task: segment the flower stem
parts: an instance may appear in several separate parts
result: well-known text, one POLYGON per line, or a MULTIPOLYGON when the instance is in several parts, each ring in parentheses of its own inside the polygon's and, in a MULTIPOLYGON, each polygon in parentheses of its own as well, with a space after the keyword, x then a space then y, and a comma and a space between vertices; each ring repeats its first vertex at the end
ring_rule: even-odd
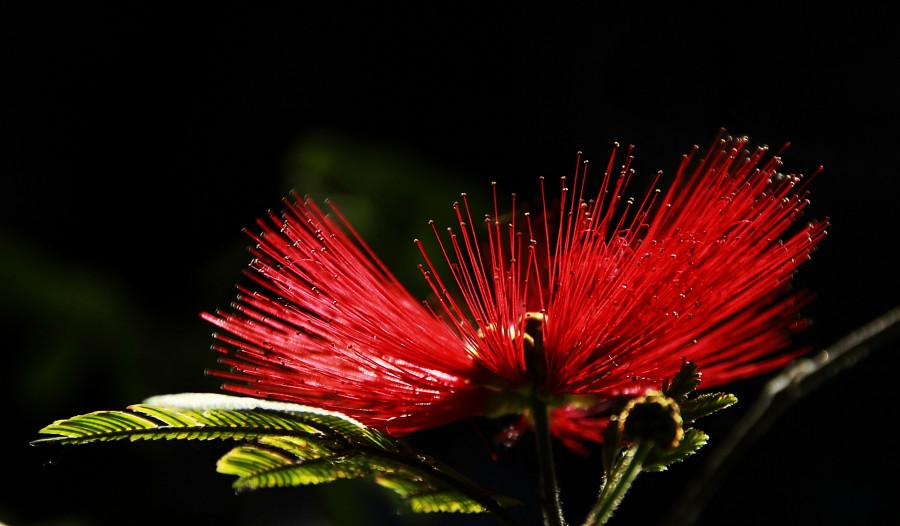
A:
POLYGON ((541 485, 541 501, 543 510, 545 526, 564 526, 565 522, 560 505, 559 490, 552 449, 552 443, 549 422, 549 410, 545 401, 534 395, 531 412, 535 430, 541 485))
POLYGON ((645 440, 636 440, 614 464, 607 475, 597 501, 589 513, 583 526, 598 526, 606 524, 619 505, 635 478, 641 471, 643 463, 652 447, 652 442, 645 440))

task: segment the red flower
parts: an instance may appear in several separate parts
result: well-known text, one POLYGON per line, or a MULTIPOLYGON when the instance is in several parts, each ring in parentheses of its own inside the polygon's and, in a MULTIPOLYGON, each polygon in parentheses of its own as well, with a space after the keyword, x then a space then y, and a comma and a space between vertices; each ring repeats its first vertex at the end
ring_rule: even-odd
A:
POLYGON ((677 372, 685 359, 698 364, 706 388, 779 369, 805 349, 790 349, 790 336, 807 324, 797 313, 810 295, 789 290, 789 280, 825 234, 825 221, 798 229, 793 226, 807 205, 804 179, 778 172, 781 160, 763 148, 749 149, 746 138, 720 138, 703 159, 695 159, 697 149, 685 157, 666 192, 654 188, 632 199, 625 192, 632 176, 630 148, 624 165, 615 170, 615 148, 593 199, 588 199, 588 164, 579 162, 573 181, 564 179, 558 204, 550 205, 541 181, 542 204, 537 214, 520 213, 514 200, 510 220, 501 220, 495 184, 493 213, 485 217, 486 231, 472 218, 465 196, 456 206, 458 227, 441 237, 442 257, 435 261, 424 251, 423 273, 438 300, 430 304, 415 300, 394 277, 332 205, 326 214, 311 199, 285 198, 283 213, 259 220, 250 273, 256 287, 241 287, 230 312, 201 315, 227 333, 215 335, 229 371, 212 371, 229 391, 335 410, 398 435, 467 418, 528 412, 530 396, 541 396, 553 407, 551 430, 569 446, 577 449, 579 439, 599 440, 604 423, 596 414, 617 394, 643 394, 677 372), (436 267, 446 261, 450 275, 436 267))

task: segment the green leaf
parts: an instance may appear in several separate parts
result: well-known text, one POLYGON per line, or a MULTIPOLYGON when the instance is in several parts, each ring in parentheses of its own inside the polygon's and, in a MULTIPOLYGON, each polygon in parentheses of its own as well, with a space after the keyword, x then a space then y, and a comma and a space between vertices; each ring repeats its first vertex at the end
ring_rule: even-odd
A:
POLYGON ((670 381, 665 381, 662 387, 662 392, 668 397, 673 399, 680 404, 701 384, 701 375, 698 366, 692 362, 688 361, 683 361, 682 366, 670 381))
POLYGON ((666 470, 670 465, 684 460, 695 453, 708 442, 708 435, 701 431, 694 428, 687 428, 684 433, 684 437, 676 448, 666 451, 659 448, 653 448, 649 454, 642 467, 643 471, 657 472, 666 470))
POLYGON ((264 437, 256 444, 237 447, 221 458, 217 465, 219 472, 240 477, 232 486, 239 491, 253 489, 326 483, 337 480, 373 476, 378 484, 395 492, 413 512, 445 512, 476 513, 491 511, 491 507, 518 504, 514 499, 489 494, 471 485, 462 475, 426 456, 374 450, 334 441, 308 441, 290 437, 264 437), (473 490, 477 498, 469 496, 473 490))
POLYGON ((502 507, 517 502, 490 493, 477 487, 460 474, 430 458, 415 454, 389 435, 339 413, 296 404, 208 393, 186 393, 154 397, 121 411, 100 411, 56 421, 40 430, 41 434, 53 436, 33 440, 32 445, 54 443, 66 445, 123 440, 236 440, 247 442, 226 453, 217 463, 217 471, 238 477, 232 486, 239 490, 326 483, 341 479, 369 477, 398 494, 415 512, 491 512, 504 516, 502 507))
POLYGON ((37 439, 32 444, 52 443, 73 444, 120 440, 212 440, 223 439, 250 440, 266 436, 280 435, 317 437, 333 433, 346 440, 354 440, 371 445, 392 444, 391 440, 379 431, 368 428, 346 416, 305 406, 213 394, 186 393, 152 398, 142 404, 131 405, 124 411, 99 411, 55 422, 41 429, 38 433, 57 436, 37 439))
POLYGON ((703 393, 689 400, 682 402, 680 407, 682 419, 686 424, 690 424, 701 418, 729 407, 737 403, 737 397, 732 394, 724 393, 703 393))
POLYGON ((375 478, 378 484, 395 492, 405 501, 412 511, 420 513, 443 512, 470 513, 477 513, 485 511, 482 505, 470 498, 463 498, 457 493, 443 489, 438 485, 429 483, 425 480, 412 478, 402 471, 392 473, 383 471, 375 478))
POLYGON ((232 486, 239 491, 271 487, 282 487, 326 483, 341 479, 359 478, 371 474, 372 470, 365 455, 358 451, 345 455, 320 456, 300 459, 284 452, 284 450, 256 445, 248 445, 234 448, 217 462, 217 472, 233 475, 240 477, 232 486))

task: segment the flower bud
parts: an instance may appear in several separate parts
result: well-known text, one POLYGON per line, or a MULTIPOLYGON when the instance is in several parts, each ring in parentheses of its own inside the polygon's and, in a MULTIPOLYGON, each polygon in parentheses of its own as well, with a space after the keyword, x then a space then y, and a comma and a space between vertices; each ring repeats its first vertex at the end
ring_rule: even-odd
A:
POLYGON ((639 440, 649 441, 663 450, 671 450, 678 446, 684 435, 683 424, 678 404, 672 399, 657 391, 652 391, 642 396, 634 398, 627 403, 617 418, 617 423, 621 436, 630 441, 639 440))

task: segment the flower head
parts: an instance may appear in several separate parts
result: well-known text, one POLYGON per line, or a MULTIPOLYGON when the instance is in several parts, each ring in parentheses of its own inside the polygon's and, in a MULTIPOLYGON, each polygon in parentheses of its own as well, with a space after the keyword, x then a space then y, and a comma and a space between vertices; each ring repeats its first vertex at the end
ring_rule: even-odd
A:
POLYGON ((825 235, 825 222, 796 225, 808 203, 804 178, 779 172, 780 158, 763 148, 749 148, 747 138, 722 137, 699 159, 697 147, 685 157, 665 190, 656 187, 663 175, 654 176, 650 190, 630 198, 631 149, 617 168, 617 148, 597 178, 580 159, 572 179, 564 178, 555 201, 541 179, 541 205, 529 212, 513 201, 510 213, 502 216, 495 184, 493 212, 476 222, 464 194, 454 206, 457 224, 442 234, 432 222, 441 253, 429 254, 417 240, 423 256, 422 274, 433 290, 434 301, 420 302, 403 287, 332 204, 325 212, 312 199, 289 195, 281 212, 259 219, 250 269, 251 286, 239 286, 239 296, 231 309, 201 316, 224 331, 214 337, 228 369, 210 372, 226 380, 224 389, 248 395, 306 404, 340 412, 397 435, 473 417, 527 412, 530 398, 539 397, 553 407, 552 431, 572 448, 585 438, 599 441, 610 400, 621 395, 644 395, 675 374, 685 359, 699 364, 707 388, 775 370, 806 350, 791 348, 790 337, 807 324, 797 311, 811 296, 790 290, 789 279, 825 235))

